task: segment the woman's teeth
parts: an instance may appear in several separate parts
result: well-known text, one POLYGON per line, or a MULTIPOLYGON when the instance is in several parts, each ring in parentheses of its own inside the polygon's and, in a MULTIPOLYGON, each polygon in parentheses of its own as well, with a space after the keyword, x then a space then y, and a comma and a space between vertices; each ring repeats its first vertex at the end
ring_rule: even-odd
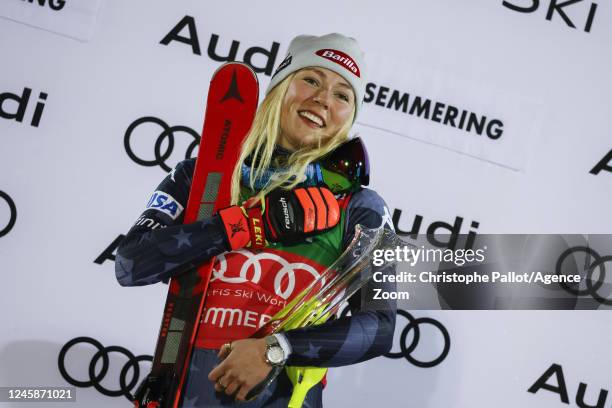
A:
POLYGON ((298 111, 299 115, 311 121, 316 124, 320 127, 324 127, 323 121, 321 118, 307 111, 298 111))

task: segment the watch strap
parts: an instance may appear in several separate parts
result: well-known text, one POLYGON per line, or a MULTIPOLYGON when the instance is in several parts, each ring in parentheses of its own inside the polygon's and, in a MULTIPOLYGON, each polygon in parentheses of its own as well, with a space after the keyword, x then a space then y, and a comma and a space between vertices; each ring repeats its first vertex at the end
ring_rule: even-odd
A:
POLYGON ((254 399, 267 387, 271 384, 282 371, 285 368, 281 366, 273 366, 266 378, 250 390, 246 397, 246 401, 250 401, 254 399))

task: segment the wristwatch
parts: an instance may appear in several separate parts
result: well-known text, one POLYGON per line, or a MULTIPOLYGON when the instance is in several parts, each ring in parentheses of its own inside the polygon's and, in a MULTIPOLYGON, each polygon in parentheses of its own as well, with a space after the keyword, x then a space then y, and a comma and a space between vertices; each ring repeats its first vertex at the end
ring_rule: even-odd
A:
POLYGON ((266 363, 270 365, 271 369, 266 378, 250 390, 246 396, 246 400, 249 401, 257 397, 265 388, 269 386, 284 369, 284 364, 288 356, 286 355, 284 350, 281 346, 276 336, 270 335, 265 338, 266 347, 265 356, 266 363))
POLYGON ((271 335, 266 337, 265 338, 266 346, 265 359, 267 363, 274 367, 283 366, 286 360, 285 353, 283 349, 275 336, 271 335))

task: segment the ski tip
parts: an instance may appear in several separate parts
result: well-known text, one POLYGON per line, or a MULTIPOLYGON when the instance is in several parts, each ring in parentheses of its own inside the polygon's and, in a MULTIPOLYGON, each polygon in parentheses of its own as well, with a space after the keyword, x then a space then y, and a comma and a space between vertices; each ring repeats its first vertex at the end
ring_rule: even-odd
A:
POLYGON ((249 65, 243 62, 235 61, 230 61, 232 62, 227 62, 218 67, 213 74, 211 78, 211 83, 218 74, 225 71, 225 70, 229 70, 233 68, 238 70, 242 70, 245 72, 250 72, 256 83, 258 84, 258 79, 256 74, 253 68, 249 65))

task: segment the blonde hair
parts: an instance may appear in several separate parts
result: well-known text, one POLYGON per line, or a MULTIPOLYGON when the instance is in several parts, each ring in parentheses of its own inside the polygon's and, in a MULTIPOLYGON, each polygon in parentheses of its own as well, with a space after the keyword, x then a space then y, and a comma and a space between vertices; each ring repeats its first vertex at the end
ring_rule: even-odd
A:
MULTIPOLYGON (((257 110, 252 126, 243 144, 237 165, 233 172, 231 188, 231 198, 232 204, 241 204, 241 195, 242 165, 250 155, 251 162, 248 187, 255 192, 256 181, 263 177, 266 170, 270 167, 275 146, 281 133, 280 122, 282 104, 289 85, 296 73, 292 73, 272 89, 266 96, 257 110)), ((306 180, 305 170, 309 164, 328 153, 347 140, 355 113, 355 106, 353 106, 353 112, 337 133, 324 142, 319 139, 316 147, 304 147, 292 153, 283 165, 283 171, 278 173, 279 177, 270 182, 267 186, 257 193, 257 198, 262 198, 272 190, 278 187, 289 189, 306 180)))

